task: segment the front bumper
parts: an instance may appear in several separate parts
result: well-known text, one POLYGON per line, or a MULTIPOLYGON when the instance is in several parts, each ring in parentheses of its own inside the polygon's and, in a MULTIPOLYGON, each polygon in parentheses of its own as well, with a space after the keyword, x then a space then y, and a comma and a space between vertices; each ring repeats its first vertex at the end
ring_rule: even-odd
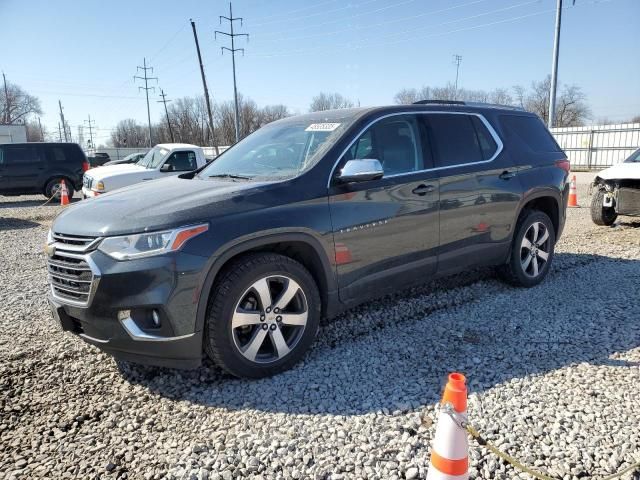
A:
POLYGON ((201 273, 206 263, 206 258, 180 252, 128 261, 117 261, 97 250, 86 254, 93 269, 95 287, 87 305, 80 305, 56 295, 55 289, 51 288, 49 298, 53 316, 62 329, 77 335, 85 341, 120 359, 151 365, 180 368, 194 368, 200 365, 202 354, 202 332, 197 330, 196 318, 199 287, 202 279, 201 273), (155 327, 144 320, 154 310, 160 319, 160 327, 155 327))
POLYGON ((90 198, 94 198, 100 195, 102 193, 94 191, 84 186, 82 188, 82 197, 83 199, 90 198))

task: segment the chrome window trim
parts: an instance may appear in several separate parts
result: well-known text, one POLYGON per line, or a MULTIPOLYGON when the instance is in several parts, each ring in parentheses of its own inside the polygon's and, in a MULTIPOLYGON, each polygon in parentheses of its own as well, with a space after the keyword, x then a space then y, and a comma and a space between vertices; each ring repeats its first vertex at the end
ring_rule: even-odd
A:
POLYGON ((354 138, 340 154, 331 171, 329 177, 327 184, 327 188, 331 187, 333 176, 338 165, 346 153, 361 136, 374 124, 386 118, 402 115, 420 115, 439 114, 466 115, 478 117, 487 129, 496 143, 497 147, 493 155, 490 159, 480 161, 432 168, 384 176, 381 180, 397 177, 461 167, 465 166, 486 164, 493 162, 500 154, 504 150, 504 145, 501 139, 493 127, 481 113, 471 112, 443 111, 413 111, 395 112, 381 116, 369 122, 366 126, 362 128, 354 138))
MULTIPOLYGON (((89 255, 78 254, 63 250, 62 248, 58 249, 58 244, 62 247, 66 247, 66 244, 61 244, 55 243, 52 245, 56 245, 56 254, 65 257, 84 260, 89 267, 93 275, 89 292, 86 302, 84 301, 76 301, 61 297, 56 294, 53 282, 49 273, 47 277, 50 285, 51 296, 61 303, 68 305, 80 307, 87 307, 91 304, 99 283, 101 275, 100 271, 95 263, 89 255)), ((49 257, 47 259, 47 271, 48 269, 49 257)))

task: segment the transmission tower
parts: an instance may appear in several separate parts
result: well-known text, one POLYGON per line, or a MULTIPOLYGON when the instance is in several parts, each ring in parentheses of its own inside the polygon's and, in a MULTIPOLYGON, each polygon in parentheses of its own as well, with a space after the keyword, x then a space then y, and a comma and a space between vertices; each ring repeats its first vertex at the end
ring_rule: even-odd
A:
POLYGON ((149 96, 148 92, 152 89, 155 93, 155 87, 148 87, 148 80, 154 80, 157 82, 157 77, 149 77, 147 73, 149 71, 153 72, 153 68, 146 65, 146 58, 143 58, 143 66, 137 66, 137 73, 141 70, 143 71, 143 76, 134 75, 134 81, 137 79, 145 81, 144 82, 145 87, 139 86, 139 90, 145 90, 147 106, 148 120, 149 142, 149 147, 153 147, 152 137, 152 133, 150 115, 149 96))
POLYGON ((231 48, 223 46, 221 49, 223 55, 225 50, 231 52, 232 58, 233 79, 235 114, 235 136, 236 144, 239 140, 240 131, 239 118, 239 111, 237 89, 236 78, 235 55, 235 51, 241 51, 244 56, 244 48, 235 48, 235 37, 244 37, 249 38, 249 34, 243 33, 239 34, 234 32, 234 22, 239 20, 242 27, 243 17, 233 17, 232 10, 232 5, 230 1, 229 6, 229 10, 230 14, 229 17, 223 16, 218 17, 221 25, 223 19, 228 21, 230 26, 230 32, 226 32, 217 30, 214 33, 214 39, 217 38, 217 34, 225 35, 231 39, 231 48))
POLYGON ((454 93, 455 98, 457 98, 458 87, 459 71, 460 65, 462 60, 462 56, 457 54, 453 56, 454 62, 456 66, 455 90, 454 93))
POLYGON ((90 141, 90 148, 95 148, 94 142, 93 139, 93 130, 95 127, 95 120, 90 119, 92 118, 88 114, 88 120, 84 120, 84 123, 86 123, 88 127, 89 131, 90 141))

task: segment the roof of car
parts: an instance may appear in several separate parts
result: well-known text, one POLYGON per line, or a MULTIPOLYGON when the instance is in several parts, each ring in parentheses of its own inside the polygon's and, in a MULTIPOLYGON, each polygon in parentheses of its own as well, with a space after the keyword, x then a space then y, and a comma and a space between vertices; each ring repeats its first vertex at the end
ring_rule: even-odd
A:
POLYGON ((182 148, 190 148, 197 147, 196 145, 184 143, 165 143, 161 144, 159 144, 155 145, 157 146, 169 149, 182 148))

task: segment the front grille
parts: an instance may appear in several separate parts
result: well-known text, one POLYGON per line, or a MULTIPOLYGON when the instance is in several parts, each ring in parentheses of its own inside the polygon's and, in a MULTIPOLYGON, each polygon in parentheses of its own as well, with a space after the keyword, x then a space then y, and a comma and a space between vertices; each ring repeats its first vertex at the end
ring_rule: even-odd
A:
POLYGON ((89 176, 85 174, 83 177, 83 186, 89 189, 91 188, 93 179, 89 176))
POLYGON ((76 305, 85 306, 89 304, 93 293, 97 285, 97 277, 99 273, 86 253, 95 248, 101 238, 62 234, 55 232, 51 235, 55 241, 53 253, 49 255, 47 263, 48 277, 53 296, 65 302, 76 305))

